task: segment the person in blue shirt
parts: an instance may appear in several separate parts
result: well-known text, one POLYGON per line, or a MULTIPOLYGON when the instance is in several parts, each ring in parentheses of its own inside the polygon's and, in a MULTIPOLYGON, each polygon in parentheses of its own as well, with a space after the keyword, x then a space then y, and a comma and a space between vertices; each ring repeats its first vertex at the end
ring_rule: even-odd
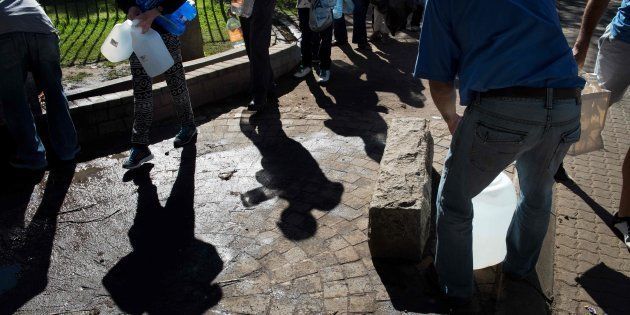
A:
POLYGON ((472 221, 473 211, 471 199, 483 190, 498 174, 515 161, 519 176, 520 194, 516 211, 507 234, 507 252, 502 271, 512 278, 521 279, 533 272, 548 226, 552 195, 553 176, 571 144, 578 141, 580 134, 580 94, 585 82, 578 74, 578 68, 560 25, 554 0, 457 1, 453 0, 427 0, 415 71, 415 77, 428 79, 432 98, 453 135, 438 190, 437 205, 437 244, 434 263, 427 271, 427 275, 452 308, 470 307, 473 293, 472 221), (461 104, 467 106, 463 117, 456 113, 456 78, 458 83, 461 104))
MULTIPOLYGON (((615 16, 599 40, 599 50, 596 61, 595 70, 600 84, 606 89, 611 91, 611 105, 621 100, 627 92, 630 82, 630 0, 623 0, 615 16)), ((579 34, 573 49, 574 54, 579 66, 583 66, 594 30, 611 0, 588 0, 579 34)), ((625 245, 630 249, 630 148, 624 160, 622 171, 623 182, 619 210, 614 216, 612 224, 622 235, 625 245)), ((562 167, 557 174, 555 178, 570 179, 562 167)))

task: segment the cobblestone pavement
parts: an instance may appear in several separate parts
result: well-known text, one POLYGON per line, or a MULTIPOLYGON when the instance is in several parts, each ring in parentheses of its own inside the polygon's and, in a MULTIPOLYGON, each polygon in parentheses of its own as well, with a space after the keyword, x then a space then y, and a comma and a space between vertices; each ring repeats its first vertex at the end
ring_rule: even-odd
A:
MULTIPOLYGON (((556 249, 554 265, 555 279, 554 285, 555 297, 553 307, 554 312, 558 314, 587 314, 585 307, 592 306, 598 313, 617 314, 630 314, 630 253, 613 232, 609 225, 612 215, 618 210, 622 183, 621 172, 622 163, 630 143, 630 94, 626 94, 623 100, 610 108, 603 134, 606 149, 575 157, 568 156, 565 160, 565 167, 575 181, 574 185, 558 185, 556 200, 556 249)), ((572 44, 577 34, 580 19, 584 6, 584 1, 558 1, 565 33, 572 44)), ((592 72, 597 51, 597 40, 619 7, 620 1, 612 0, 592 39, 585 70, 592 72)))
POLYGON ((280 107, 253 116, 242 108, 246 99, 232 99, 223 104, 210 105, 197 112, 200 133, 197 145, 180 151, 171 148, 172 127, 156 128, 156 142, 151 146, 156 158, 151 164, 127 173, 120 166, 127 154, 119 147, 101 152, 87 152, 87 160, 78 165, 74 177, 61 170, 50 172, 34 188, 12 187, 1 201, 12 210, 3 212, 1 272, 6 282, 0 300, 0 313, 17 310, 22 313, 100 312, 105 313, 202 313, 206 311, 233 313, 393 313, 405 310, 425 313, 440 311, 434 300, 423 297, 419 271, 414 265, 375 264, 371 259, 367 242, 368 208, 386 138, 388 121, 398 115, 435 116, 434 107, 424 107, 422 85, 409 76, 415 53, 415 39, 402 35, 401 40, 382 44, 373 53, 335 50, 332 85, 322 88, 311 78, 304 82, 282 79, 280 107), (392 54, 403 46, 404 53, 392 54))
MULTIPOLYGON (((399 35, 396 41, 376 44, 373 53, 334 48, 331 83, 321 88, 312 79, 302 82, 282 78, 280 108, 253 116, 242 107, 248 100, 237 98, 206 106, 197 112, 200 133, 198 143, 183 150, 172 149, 171 138, 175 130, 167 126, 157 128, 152 148, 156 158, 150 165, 129 173, 119 167, 126 155, 124 146, 113 146, 105 150, 88 149, 73 178, 62 170, 50 172, 33 188, 7 184, 0 201, 13 211, 2 213, 0 288, 0 305, 25 314, 56 313, 202 313, 206 312, 295 314, 314 313, 359 313, 440 312, 434 300, 424 297, 417 265, 372 261, 367 244, 367 210, 387 135, 388 122, 395 116, 416 116, 431 119, 435 148, 434 168, 439 173, 451 138, 420 83, 410 78, 417 46, 415 35, 399 35)), ((629 270, 628 255, 601 218, 609 218, 619 199, 621 158, 629 144, 627 135, 630 104, 627 100, 611 109, 605 134, 606 150, 566 160, 567 166, 581 190, 560 187, 557 200, 556 312, 584 313, 583 305, 598 305, 610 314, 628 313, 623 304, 627 298, 629 270)), ((476 272, 478 290, 487 296, 493 295, 495 269, 476 272)))
POLYGON ((558 185, 556 210, 557 224, 556 230, 555 283, 556 296, 554 308, 558 313, 567 314, 585 313, 585 306, 593 306, 600 311, 609 314, 630 314, 630 253, 610 227, 612 215, 618 210, 621 190, 621 167, 630 143, 630 98, 627 94, 624 101, 610 108, 604 132, 605 150, 565 159, 565 167, 575 180, 575 184, 566 186, 558 185))

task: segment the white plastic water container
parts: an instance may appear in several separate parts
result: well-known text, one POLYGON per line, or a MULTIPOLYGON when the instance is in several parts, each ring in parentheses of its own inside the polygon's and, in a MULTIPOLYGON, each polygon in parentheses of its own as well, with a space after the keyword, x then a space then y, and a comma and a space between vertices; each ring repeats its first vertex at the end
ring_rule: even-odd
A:
POLYGON ((101 53, 111 62, 118 62, 129 59, 133 51, 131 34, 132 22, 133 21, 127 20, 126 21, 115 25, 101 46, 101 53))
POLYGON ((163 73, 174 65, 174 61, 171 55, 163 41, 159 33, 152 29, 149 29, 146 33, 142 34, 142 29, 136 26, 139 22, 134 19, 131 33, 133 50, 138 58, 147 74, 151 77, 157 76, 163 73))
POLYGON ((487 187, 472 200, 474 209, 473 228, 473 267, 475 270, 484 268, 498 264, 503 261, 507 253, 506 240, 506 235, 517 205, 517 197, 513 182, 506 174, 502 172, 495 178, 491 184, 487 187))

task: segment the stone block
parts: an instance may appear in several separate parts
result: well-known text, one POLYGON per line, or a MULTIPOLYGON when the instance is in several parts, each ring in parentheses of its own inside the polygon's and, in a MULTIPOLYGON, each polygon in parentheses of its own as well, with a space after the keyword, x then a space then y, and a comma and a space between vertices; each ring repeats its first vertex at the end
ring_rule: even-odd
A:
POLYGON ((379 175, 375 190, 371 201, 369 213, 369 243, 372 256, 378 258, 393 258, 420 261, 425 244, 429 236, 429 231, 431 207, 433 142, 429 128, 429 124, 426 120, 417 118, 402 118, 393 120, 388 131, 388 138, 380 165, 379 175))

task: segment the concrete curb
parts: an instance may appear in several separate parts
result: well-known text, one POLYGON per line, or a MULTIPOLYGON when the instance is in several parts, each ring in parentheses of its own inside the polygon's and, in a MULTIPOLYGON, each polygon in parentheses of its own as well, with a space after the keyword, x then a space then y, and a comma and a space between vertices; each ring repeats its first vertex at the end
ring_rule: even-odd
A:
MULTIPOLYGON (((106 94, 114 93, 120 91, 128 90, 132 88, 132 76, 126 76, 120 78, 99 83, 98 85, 85 87, 67 91, 66 95, 70 101, 106 94)), ((210 56, 189 61, 182 63, 186 72, 190 72, 204 67, 240 57, 245 56, 246 52, 244 48, 234 48, 225 52, 214 54, 210 56)), ((163 82, 165 77, 159 76, 154 79, 154 83, 163 82)))
MULTIPOLYGON (((124 91, 77 99, 70 102, 71 113, 80 138, 80 142, 91 141, 121 134, 129 134, 132 126, 133 110, 133 94, 131 89, 124 91)), ((194 108, 237 94, 247 92, 250 80, 249 61, 246 55, 201 67, 186 74, 187 81, 192 103, 194 108)), ((270 47, 270 53, 273 71, 276 76, 282 76, 294 68, 300 62, 300 51, 296 45, 282 44, 270 47)), ((159 122, 176 116, 171 105, 172 101, 170 92, 165 82, 161 82, 153 84, 154 107, 154 122, 159 122)))

